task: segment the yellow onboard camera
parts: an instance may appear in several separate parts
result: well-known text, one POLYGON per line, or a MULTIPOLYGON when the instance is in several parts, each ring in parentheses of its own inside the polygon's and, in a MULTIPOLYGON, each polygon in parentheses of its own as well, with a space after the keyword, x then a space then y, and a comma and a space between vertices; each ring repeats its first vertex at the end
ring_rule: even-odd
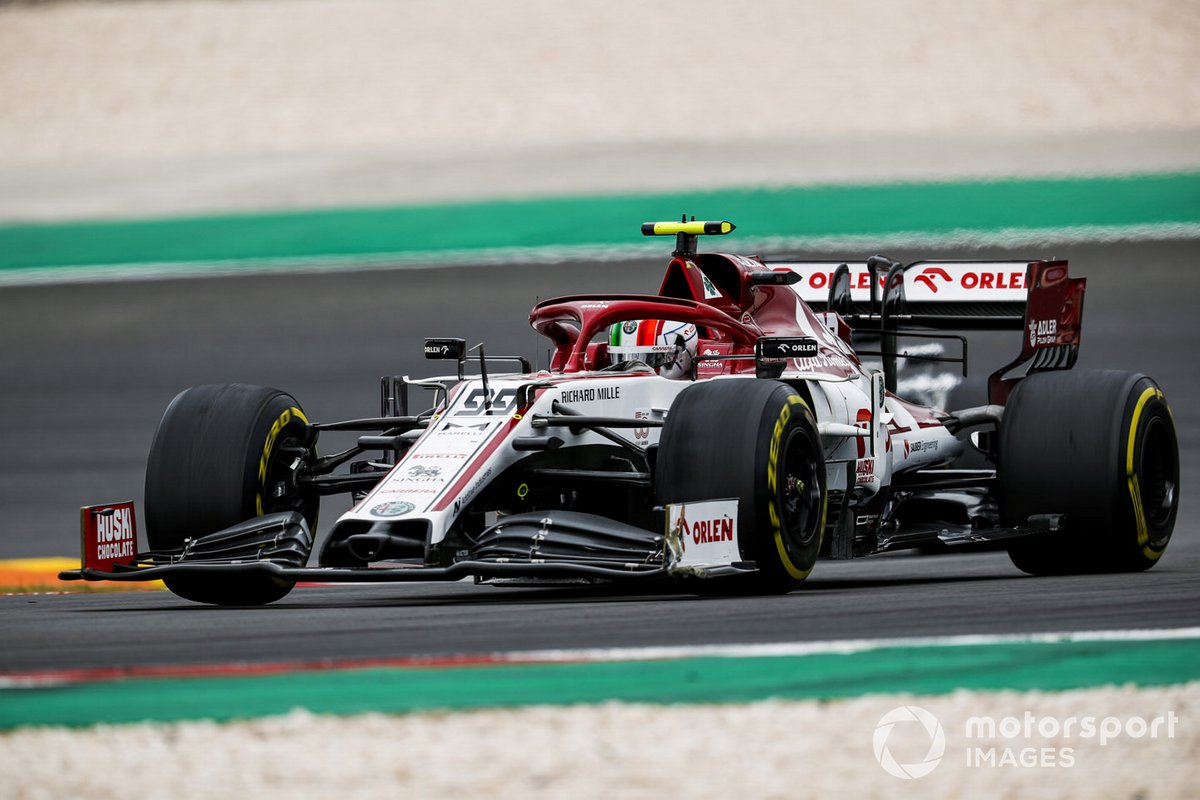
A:
POLYGON ((696 251, 696 240, 698 235, 725 235, 736 229, 733 223, 726 221, 697 221, 693 218, 690 222, 685 218, 677 222, 646 222, 642 224, 641 231, 645 236, 668 235, 676 235, 675 257, 682 257, 694 255, 696 251))

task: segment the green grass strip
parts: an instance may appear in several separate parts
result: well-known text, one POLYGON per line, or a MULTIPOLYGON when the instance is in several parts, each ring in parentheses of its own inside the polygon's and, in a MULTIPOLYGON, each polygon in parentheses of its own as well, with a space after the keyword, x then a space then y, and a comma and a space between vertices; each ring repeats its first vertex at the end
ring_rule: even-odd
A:
POLYGON ((98 722, 174 721, 206 718, 225 720, 281 714, 300 707, 316 713, 407 712, 435 709, 466 709, 528 705, 594 703, 613 700, 643 703, 740 703, 773 698, 802 699, 851 697, 879 693, 947 694, 955 690, 1064 690, 1111 685, 1171 685, 1200 679, 1200 639, 1032 643, 886 648, 851 654, 737 658, 711 657, 657 661, 506 665, 445 668, 380 668, 293 672, 270 676, 126 679, 35 689, 0 690, 0 729, 32 725, 84 726, 98 722))
POLYGON ((803 238, 1003 231, 1199 223, 1200 219, 1200 172, 1106 177, 766 188, 338 209, 145 220, 0 225, 0 270, 70 266, 207 263, 261 259, 346 258, 512 248, 560 248, 635 244, 642 239, 637 228, 642 221, 674 219, 685 212, 698 218, 729 219, 738 224, 737 236, 803 238))

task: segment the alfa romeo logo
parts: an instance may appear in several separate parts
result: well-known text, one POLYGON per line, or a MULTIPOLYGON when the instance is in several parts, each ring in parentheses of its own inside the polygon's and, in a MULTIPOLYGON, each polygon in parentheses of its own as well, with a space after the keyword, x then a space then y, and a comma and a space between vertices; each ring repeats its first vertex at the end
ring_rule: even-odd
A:
MULTIPOLYGON (((900 706, 886 713, 879 721, 873 735, 874 754, 881 767, 891 775, 906 780, 924 777, 934 770, 940 763, 944 754, 946 745, 944 730, 935 716, 925 709, 915 706, 900 706), (888 749, 888 740, 894 729, 899 723, 918 723, 928 737, 929 746, 924 758, 917 762, 900 764, 888 749)), ((909 725, 904 728, 916 728, 909 725)))
POLYGON ((414 510, 415 506, 411 503, 402 501, 393 501, 379 504, 371 508, 370 511, 374 516, 385 517, 401 516, 414 510))

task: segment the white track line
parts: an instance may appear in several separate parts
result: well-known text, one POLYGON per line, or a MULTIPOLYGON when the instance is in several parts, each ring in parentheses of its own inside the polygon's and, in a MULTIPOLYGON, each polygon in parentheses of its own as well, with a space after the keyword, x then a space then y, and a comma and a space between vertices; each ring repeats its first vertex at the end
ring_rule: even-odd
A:
POLYGON ((852 654, 888 648, 919 648, 1027 644, 1154 641, 1200 639, 1200 627, 1185 628, 1096 631, 999 635, 972 634, 941 637, 835 640, 830 641, 729 645, 689 645, 660 647, 525 651, 498 655, 501 660, 512 662, 647 661, 704 657, 743 658, 799 656, 823 654, 852 654))

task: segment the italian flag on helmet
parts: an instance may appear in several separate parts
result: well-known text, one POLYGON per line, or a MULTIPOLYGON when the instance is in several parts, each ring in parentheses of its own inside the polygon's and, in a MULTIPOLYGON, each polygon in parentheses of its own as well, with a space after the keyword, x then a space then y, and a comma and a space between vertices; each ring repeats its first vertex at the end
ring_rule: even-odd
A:
POLYGON ((633 361, 640 361, 655 369, 664 377, 677 379, 689 376, 692 362, 697 350, 698 333, 695 324, 664 320, 630 320, 612 325, 609 332, 608 354, 611 364, 633 361))

